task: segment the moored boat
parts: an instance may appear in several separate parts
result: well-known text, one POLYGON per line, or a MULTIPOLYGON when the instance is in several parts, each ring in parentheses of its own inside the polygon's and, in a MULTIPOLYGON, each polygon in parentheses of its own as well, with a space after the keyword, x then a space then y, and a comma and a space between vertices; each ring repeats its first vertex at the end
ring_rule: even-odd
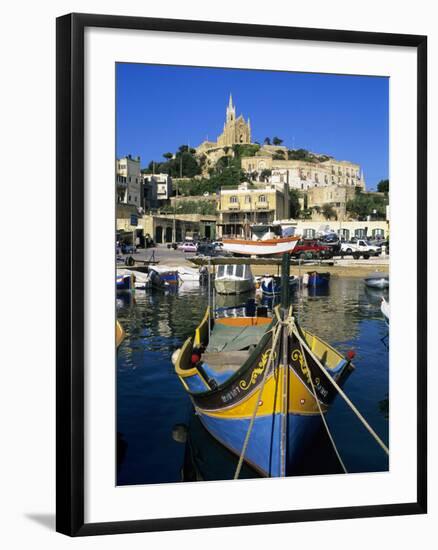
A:
POLYGON ((246 255, 259 255, 263 256, 268 255, 274 255, 288 253, 292 252, 300 238, 297 236, 292 236, 288 237, 269 239, 255 240, 234 238, 230 239, 223 238, 223 249, 235 254, 246 255))
POLYGON ((313 334, 302 329, 292 315, 288 314, 283 321, 278 306, 275 317, 236 317, 213 319, 208 310, 194 334, 174 356, 175 370, 192 400, 197 414, 208 431, 227 448, 240 457, 244 450, 244 460, 264 476, 276 477, 293 473, 293 469, 321 425, 321 415, 326 413, 336 394, 326 376, 331 377, 341 385, 352 370, 351 359, 343 356, 313 334))
POLYGON ((370 288, 383 289, 389 288, 389 277, 387 274, 376 272, 369 276, 364 279, 365 285, 370 288))
POLYGON ((135 291, 135 277, 133 273, 123 273, 121 274, 117 274, 116 279, 116 288, 117 294, 129 293, 135 291))
POLYGON ((253 275, 250 266, 242 264, 238 265, 234 264, 227 264, 225 265, 218 265, 216 271, 214 282, 216 292, 220 294, 240 294, 248 292, 255 288, 255 284, 253 275))
MULTIPOLYGON (((260 288, 263 294, 269 297, 273 296, 277 296, 281 294, 281 277, 272 275, 264 275, 260 280, 260 288)), ((299 285, 299 279, 292 275, 289 279, 289 288, 294 289, 299 285)))
POLYGON ((303 285, 310 287, 324 287, 328 286, 330 279, 330 273, 328 272, 324 273, 320 273, 316 271, 312 271, 303 275, 303 285))
POLYGON ((154 266, 149 268, 148 273, 148 278, 146 286, 150 288, 161 289, 161 290, 171 288, 178 288, 179 280, 178 268, 171 268, 163 266, 154 266))

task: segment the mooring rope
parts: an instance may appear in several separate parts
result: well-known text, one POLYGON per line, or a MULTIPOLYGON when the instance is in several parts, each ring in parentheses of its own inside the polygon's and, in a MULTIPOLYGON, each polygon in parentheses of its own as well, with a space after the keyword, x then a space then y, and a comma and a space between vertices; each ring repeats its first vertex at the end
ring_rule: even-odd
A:
POLYGON ((300 346, 303 357, 306 364, 307 371, 311 385, 314 398, 317 404, 319 412, 331 443, 334 451, 341 466, 344 472, 344 473, 348 473, 347 469, 341 457, 331 433, 326 420, 316 393, 311 373, 307 363, 307 361, 301 341, 300 346))
POLYGON ((385 453, 389 456, 389 450, 388 448, 362 415, 357 408, 347 396, 336 382, 330 375, 326 369, 315 355, 301 336, 295 326, 293 319, 288 322, 290 322, 294 333, 302 345, 306 348, 308 352, 326 376, 329 381, 335 388, 363 425, 385 453))
POLYGON ((254 424, 257 412, 261 398, 265 383, 267 378, 267 374, 269 370, 274 356, 274 352, 277 345, 279 335, 280 335, 282 327, 282 323, 278 323, 273 329, 273 341, 268 360, 265 369, 259 392, 256 401, 254 409, 246 435, 242 449, 237 467, 234 476, 234 480, 238 479, 240 474, 250 437, 254 424))

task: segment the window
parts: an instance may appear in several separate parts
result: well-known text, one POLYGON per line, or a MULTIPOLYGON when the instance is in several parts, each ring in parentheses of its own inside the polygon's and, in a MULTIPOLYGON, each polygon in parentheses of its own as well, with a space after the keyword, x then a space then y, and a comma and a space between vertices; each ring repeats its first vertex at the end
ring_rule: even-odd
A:
POLYGON ((261 203, 266 202, 266 196, 264 195, 260 195, 258 199, 258 203, 259 202, 261 203))
POLYGON ((316 232, 315 229, 309 228, 305 229, 304 228, 303 235, 304 233, 304 238, 314 238, 316 232))
POLYGON ((245 198, 245 203, 250 203, 251 201, 251 197, 248 195, 246 195, 245 198))
POLYGON ((360 238, 364 238, 366 236, 365 229, 361 229, 363 228, 359 229, 356 229, 355 232, 355 237, 360 238))
POLYGON ((236 265, 236 269, 235 273, 236 277, 238 277, 243 278, 244 274, 244 266, 243 264, 241 265, 236 265))
POLYGON ((234 269, 234 265, 227 265, 226 268, 226 275, 228 276, 232 276, 233 274, 234 269))
POLYGON ((131 195, 129 195, 128 198, 129 201, 131 201, 131 195))
POLYGON ((237 203, 237 200, 238 202, 237 196, 231 196, 229 202, 232 203, 237 203))
POLYGON ((385 236, 384 235, 384 230, 380 228, 375 228, 377 229, 373 229, 372 234, 374 238, 381 237, 385 236))
POLYGON ((347 229, 341 229, 337 231, 339 237, 343 240, 349 241, 350 235, 350 231, 347 229))
POLYGON ((225 266, 223 265, 219 265, 217 269, 217 277, 223 277, 224 275, 225 270, 225 266))

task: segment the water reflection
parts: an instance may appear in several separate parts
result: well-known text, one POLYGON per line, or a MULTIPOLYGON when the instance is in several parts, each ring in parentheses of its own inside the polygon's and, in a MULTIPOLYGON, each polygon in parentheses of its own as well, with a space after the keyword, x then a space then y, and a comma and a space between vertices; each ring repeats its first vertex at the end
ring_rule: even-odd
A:
MULTIPOLYGON (((118 303, 118 316, 126 332, 126 339, 119 348, 117 364, 117 429, 123 436, 124 446, 123 459, 118 469, 117 484, 130 484, 173 482, 181 480, 181 467, 187 466, 189 450, 196 460, 195 468, 207 479, 230 479, 229 474, 233 469, 234 459, 226 466, 217 464, 230 454, 207 434, 202 426, 191 427, 196 423, 192 416, 191 402, 174 372, 170 359, 172 352, 183 344, 186 338, 192 335, 204 313, 207 303, 207 288, 185 283, 174 293, 136 291, 134 300, 118 303), (176 424, 189 426, 187 445, 177 442, 171 435, 176 424), (185 449, 190 443, 192 450, 185 449)), ((387 402, 388 394, 388 350, 382 341, 388 331, 380 310, 381 298, 365 286, 360 279, 331 277, 329 292, 310 292, 306 289, 292 294, 294 312, 301 324, 343 352, 353 348, 356 352, 355 369, 343 388, 384 441, 388 440, 387 402)), ((387 459, 368 435, 342 400, 337 398, 327 417, 337 444, 349 471, 378 471, 387 469, 387 459)), ((320 473, 334 473, 338 467, 322 434, 313 452, 297 474, 320 473)), ((253 293, 248 295, 215 296, 215 308, 229 308, 244 304, 248 298, 257 298, 253 293)))

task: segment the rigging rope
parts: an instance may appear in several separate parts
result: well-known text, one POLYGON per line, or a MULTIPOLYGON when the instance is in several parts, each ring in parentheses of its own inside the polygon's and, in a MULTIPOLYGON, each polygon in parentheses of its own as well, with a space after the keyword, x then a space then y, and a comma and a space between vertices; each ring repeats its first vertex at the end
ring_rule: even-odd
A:
POLYGON ((319 412, 331 443, 334 451, 341 466, 344 472, 344 473, 348 473, 345 465, 341 457, 331 433, 321 407, 320 402, 317 396, 312 377, 310 370, 308 366, 307 361, 301 341, 300 346, 303 357, 306 364, 307 372, 308 372, 314 398, 317 404, 319 412))
POLYGON ((256 401, 255 406, 248 429, 245 438, 244 442, 237 467, 234 476, 235 480, 239 478, 240 473, 252 430, 253 428, 257 412, 266 380, 267 378, 267 374, 271 365, 274 355, 274 351, 278 342, 278 338, 281 332, 282 324, 278 323, 273 329, 273 341, 268 360, 265 369, 259 392, 256 401))
POLYGON ((289 322, 294 333, 300 342, 306 349, 325 375, 329 381, 335 388, 360 421, 384 452, 389 456, 389 450, 388 448, 362 415, 336 382, 330 375, 326 369, 312 351, 299 333, 292 318, 289 322))

